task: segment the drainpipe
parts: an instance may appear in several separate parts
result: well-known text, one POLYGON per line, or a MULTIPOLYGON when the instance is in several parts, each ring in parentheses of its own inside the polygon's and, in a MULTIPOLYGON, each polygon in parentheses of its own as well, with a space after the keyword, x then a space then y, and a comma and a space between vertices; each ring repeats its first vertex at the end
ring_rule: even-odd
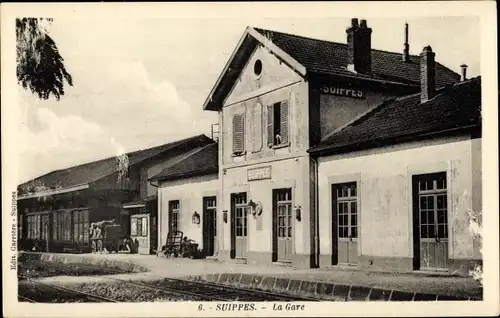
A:
POLYGON ((318 182, 318 162, 316 158, 311 157, 311 163, 313 167, 314 172, 313 176, 314 194, 314 240, 315 266, 319 268, 319 258, 320 254, 319 245, 319 204, 318 197, 319 199, 318 190, 319 187, 318 182))
POLYGON ((149 180, 150 185, 158 189, 157 192, 157 201, 158 199, 157 213, 158 217, 156 227, 157 225, 157 245, 156 250, 158 256, 158 251, 161 250, 162 245, 161 236, 162 213, 160 208, 161 206, 161 196, 159 192, 159 185, 154 185, 153 181, 149 180))

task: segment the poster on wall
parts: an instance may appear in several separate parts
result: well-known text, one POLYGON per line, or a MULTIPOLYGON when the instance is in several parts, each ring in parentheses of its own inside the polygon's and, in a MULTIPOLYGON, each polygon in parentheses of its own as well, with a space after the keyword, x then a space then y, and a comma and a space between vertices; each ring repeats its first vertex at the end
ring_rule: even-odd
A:
POLYGON ((258 231, 262 231, 263 227, 262 216, 257 216, 256 219, 256 230, 258 231))

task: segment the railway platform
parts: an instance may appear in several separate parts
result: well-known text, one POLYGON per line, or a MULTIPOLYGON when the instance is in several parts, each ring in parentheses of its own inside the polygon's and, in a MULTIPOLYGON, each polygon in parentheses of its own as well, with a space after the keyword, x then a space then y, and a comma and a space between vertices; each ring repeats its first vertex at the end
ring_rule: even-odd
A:
MULTIPOLYGON (((410 273, 406 274, 362 271, 345 268, 325 269, 295 269, 290 267, 276 266, 260 266, 243 264, 219 262, 211 260, 196 260, 180 258, 163 258, 152 255, 122 254, 58 254, 40 253, 36 256, 48 261, 55 261, 67 263, 87 263, 102 266, 133 269, 133 273, 111 275, 129 280, 153 280, 159 277, 186 278, 248 288, 253 288, 321 298, 326 294, 327 298, 333 297, 339 300, 415 300, 482 300, 482 288, 479 282, 467 277, 444 275, 434 275, 426 273, 410 273)), ((46 281, 55 280, 59 283, 89 281, 99 281, 106 280, 106 276, 87 277, 83 276, 46 277, 46 281)))

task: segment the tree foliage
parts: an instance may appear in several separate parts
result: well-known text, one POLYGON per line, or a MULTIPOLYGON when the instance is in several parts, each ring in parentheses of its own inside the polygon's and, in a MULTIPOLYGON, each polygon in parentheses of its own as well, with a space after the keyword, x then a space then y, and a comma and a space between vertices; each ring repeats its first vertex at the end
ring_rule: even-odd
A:
POLYGON ((64 89, 65 82, 72 87, 73 84, 72 77, 68 72, 64 64, 64 60, 60 54, 56 44, 43 25, 45 23, 50 23, 53 19, 35 18, 16 18, 16 56, 17 68, 16 73, 18 82, 24 89, 28 89, 42 99, 48 99, 52 94, 58 101, 65 92, 64 89))

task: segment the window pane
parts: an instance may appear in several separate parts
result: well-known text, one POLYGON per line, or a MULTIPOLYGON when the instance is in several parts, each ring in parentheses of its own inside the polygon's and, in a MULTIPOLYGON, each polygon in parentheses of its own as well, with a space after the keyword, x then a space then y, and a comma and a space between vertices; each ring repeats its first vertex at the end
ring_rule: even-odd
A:
POLYGON ((147 218, 143 218, 142 229, 142 234, 143 236, 147 236, 148 230, 147 218))
POLYGON ((343 227, 344 237, 347 238, 348 236, 348 227, 343 227))
POLYGON ((446 196, 444 195, 438 195, 437 198, 437 207, 438 209, 442 209, 446 208, 446 196))
POLYGON ((427 216, 427 210, 421 210, 420 213, 420 224, 426 224, 428 223, 427 216))
POLYGON ((420 237, 422 238, 426 238, 428 237, 427 226, 428 225, 421 225, 420 230, 420 237))
POLYGON ((435 226, 433 225, 429 225, 428 228, 428 237, 430 238, 434 238, 436 234, 435 231, 435 226))
MULTIPOLYGON (((136 236, 137 234, 137 218, 131 218, 131 235, 136 236)), ((173 224, 172 220, 171 219, 171 224, 173 224)))
POLYGON ((352 185, 351 192, 351 196, 356 196, 357 195, 356 190, 356 185, 354 185, 353 187, 352 185))
POLYGON ((419 189, 420 191, 424 191, 427 190, 426 183, 425 181, 420 181, 419 184, 419 189))
POLYGON ((438 223, 444 224, 442 223, 447 223, 447 211, 445 210, 439 210, 437 211, 438 219, 438 223))
POLYGON ((437 180, 437 189, 446 189, 446 179, 442 178, 437 180))
POLYGON ((446 226, 444 225, 438 225, 438 237, 440 238, 444 238, 445 236, 445 230, 446 226))
POLYGON ((420 197, 420 209, 427 209, 427 202, 426 197, 420 197))
POLYGON ((435 204, 434 200, 434 196, 429 196, 428 199, 428 209, 433 209, 435 208, 434 204, 435 204))
POLYGON ((428 210, 427 213, 428 220, 428 224, 434 224, 436 220, 435 221, 435 217, 434 210, 428 210))
POLYGON ((355 226, 354 227, 357 225, 357 215, 355 214, 351 214, 351 226, 355 226))
POLYGON ((352 214, 356 214, 357 212, 357 202, 355 201, 353 202, 351 202, 351 212, 352 214))
POLYGON ((351 227, 351 237, 353 238, 357 238, 357 227, 351 227))
POLYGON ((78 223, 75 223, 73 226, 73 239, 76 243, 78 240, 78 223))
POLYGON ((344 197, 348 196, 348 191, 347 186, 342 186, 342 197, 344 197))

